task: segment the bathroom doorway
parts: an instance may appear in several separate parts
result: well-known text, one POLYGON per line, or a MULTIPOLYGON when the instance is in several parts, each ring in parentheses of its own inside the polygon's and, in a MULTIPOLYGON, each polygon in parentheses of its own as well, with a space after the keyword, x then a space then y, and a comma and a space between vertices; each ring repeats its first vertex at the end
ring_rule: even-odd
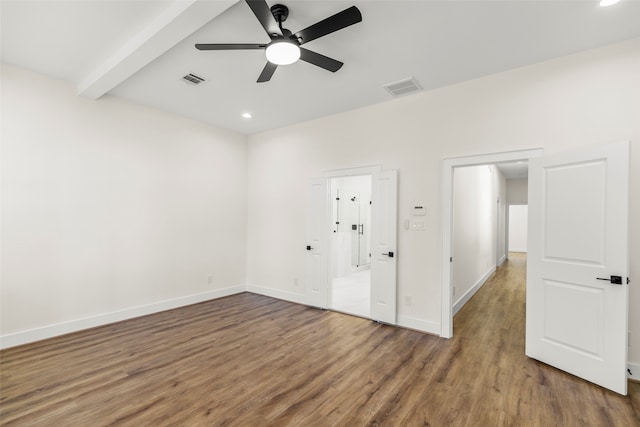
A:
POLYGON ((332 232, 330 246, 331 261, 330 266, 331 277, 330 302, 330 309, 366 318, 371 318, 371 209, 372 175, 360 175, 330 178, 331 207, 332 217, 331 222, 332 232))

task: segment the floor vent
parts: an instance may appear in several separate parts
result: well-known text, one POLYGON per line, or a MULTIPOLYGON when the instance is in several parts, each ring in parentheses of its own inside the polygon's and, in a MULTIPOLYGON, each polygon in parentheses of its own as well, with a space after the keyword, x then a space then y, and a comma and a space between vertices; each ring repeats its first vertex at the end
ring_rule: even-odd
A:
POLYGON ((182 77, 183 81, 184 81, 189 84, 194 85, 198 85, 205 82, 207 80, 204 78, 199 76, 192 73, 190 73, 182 77))
POLYGON ((396 96, 402 95, 418 91, 422 89, 416 80, 412 77, 410 77, 399 81, 383 85, 383 86, 391 95, 396 96))

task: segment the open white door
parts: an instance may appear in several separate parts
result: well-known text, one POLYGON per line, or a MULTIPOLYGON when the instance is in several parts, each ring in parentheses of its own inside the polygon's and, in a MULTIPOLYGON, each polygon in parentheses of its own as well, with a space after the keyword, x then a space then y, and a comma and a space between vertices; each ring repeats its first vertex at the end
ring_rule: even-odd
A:
POLYGON ((372 181, 371 238, 371 319, 390 324, 396 324, 396 274, 397 252, 396 248, 397 232, 397 173, 394 169, 375 174, 372 181))
POLYGON ((327 226, 328 210, 327 205, 328 201, 327 184, 327 179, 323 178, 311 179, 308 193, 307 216, 306 277, 306 285, 307 303, 315 307, 326 308, 328 303, 328 291, 327 276, 328 272, 327 255, 327 226))
POLYGON ((627 390, 626 367, 627 363, 628 267, 627 244, 629 149, 628 142, 531 159, 529 169, 529 240, 526 313, 526 355, 626 396, 627 390))

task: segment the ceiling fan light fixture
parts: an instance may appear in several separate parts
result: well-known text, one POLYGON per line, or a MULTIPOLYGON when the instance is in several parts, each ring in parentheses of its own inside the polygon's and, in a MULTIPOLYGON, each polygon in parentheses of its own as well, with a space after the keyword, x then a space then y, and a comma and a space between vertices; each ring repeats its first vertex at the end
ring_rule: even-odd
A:
POLYGON ((288 65, 293 63, 300 59, 301 52, 299 46, 292 42, 284 40, 273 42, 266 47, 266 57, 269 62, 278 65, 288 65))

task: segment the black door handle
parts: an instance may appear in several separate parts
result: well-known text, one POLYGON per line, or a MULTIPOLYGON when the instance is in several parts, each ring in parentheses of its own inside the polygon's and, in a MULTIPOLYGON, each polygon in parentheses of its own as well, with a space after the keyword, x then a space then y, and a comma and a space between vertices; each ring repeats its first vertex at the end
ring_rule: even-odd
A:
POLYGON ((306 248, 307 251, 311 251, 313 248, 309 245, 307 245, 306 248))
POLYGON ((387 253, 382 253, 382 255, 387 256, 391 258, 395 257, 394 256, 394 252, 391 252, 391 251, 387 253))
POLYGON ((609 281, 613 284, 614 284, 622 285, 622 277, 620 276, 615 276, 613 275, 609 277, 611 278, 599 278, 598 276, 597 280, 609 281))

